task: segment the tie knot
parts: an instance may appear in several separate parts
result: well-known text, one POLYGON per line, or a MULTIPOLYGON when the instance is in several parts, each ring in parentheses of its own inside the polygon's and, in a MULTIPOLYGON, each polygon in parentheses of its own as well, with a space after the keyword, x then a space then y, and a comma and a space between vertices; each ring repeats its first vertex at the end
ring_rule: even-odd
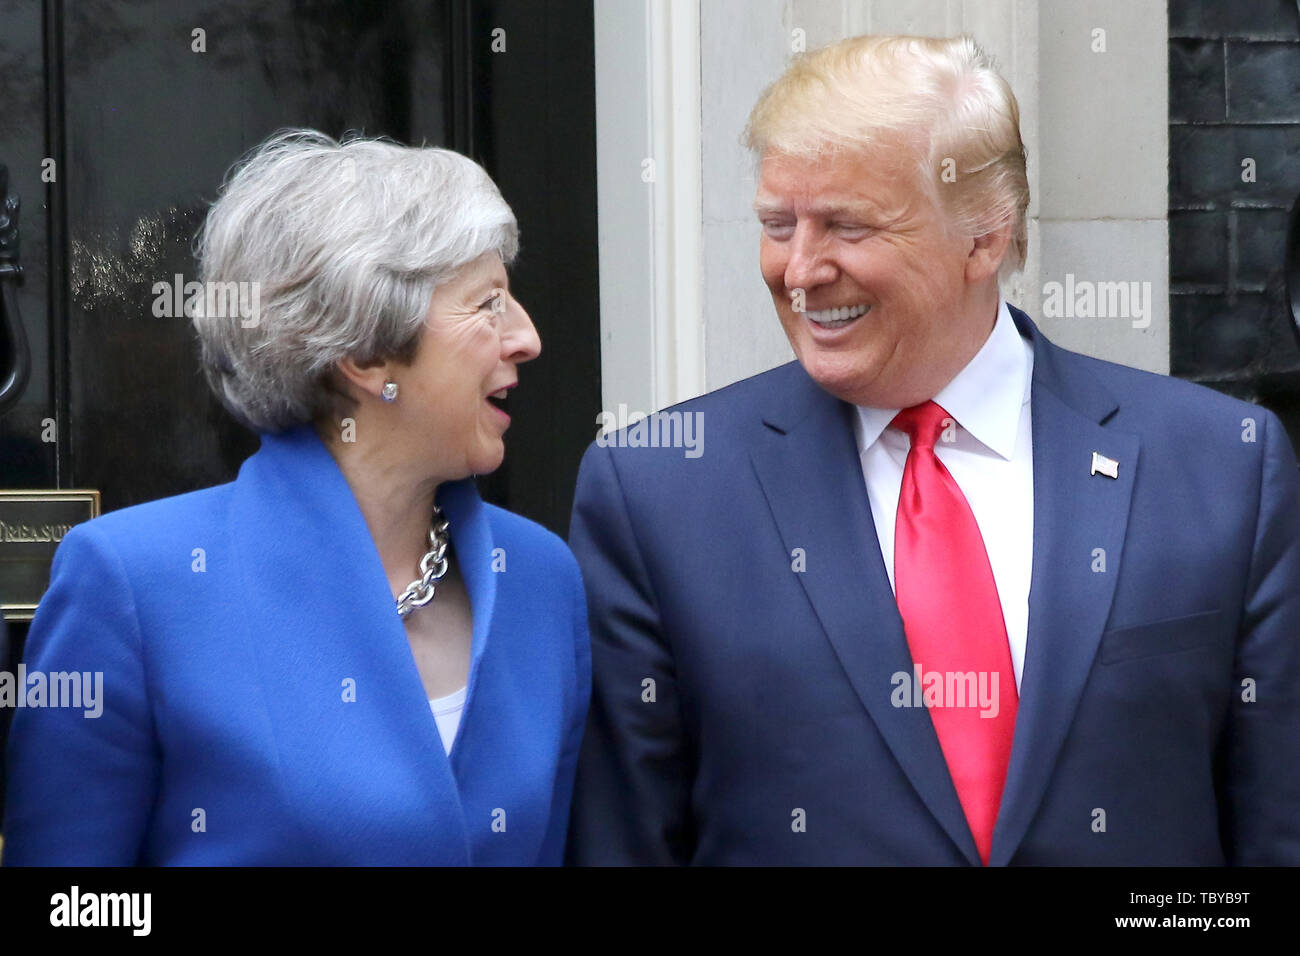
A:
POLYGON ((912 447, 921 447, 932 448, 938 440, 941 432, 953 418, 933 400, 901 410, 890 424, 909 435, 912 447))

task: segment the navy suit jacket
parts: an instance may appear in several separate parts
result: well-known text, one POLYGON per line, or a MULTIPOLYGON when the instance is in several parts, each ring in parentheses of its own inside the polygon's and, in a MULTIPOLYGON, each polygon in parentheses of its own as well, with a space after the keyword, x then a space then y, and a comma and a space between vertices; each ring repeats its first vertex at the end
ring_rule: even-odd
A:
POLYGON ((377 551, 347 481, 314 431, 306 426, 264 438, 232 483, 111 513, 71 530, 56 552, 51 584, 33 621, 25 654, 27 670, 103 672, 103 714, 87 718, 80 708, 16 709, 10 740, 4 864, 559 864, 562 854, 575 763, 588 701, 590 666, 584 595, 574 559, 562 540, 528 520, 482 502, 471 479, 444 485, 438 495, 473 608, 473 636, 467 700, 450 758, 445 752, 377 551))
MULTIPOLYGON (((795 362, 676 407, 704 418, 703 455, 689 459, 681 448, 592 446, 581 465, 570 539, 588 586, 595 687, 575 792, 570 857, 578 863, 810 864, 980 864, 927 710, 892 706, 893 674, 913 671, 908 646, 878 544, 847 404, 824 392, 795 362)), ((1027 647, 1012 755, 992 845, 990 864, 1300 864, 1300 476, 1290 443, 1274 414, 1204 388, 1071 353, 1051 345, 1021 311, 1011 310, 1017 327, 1033 343, 1032 414, 1034 525, 1027 647), (1118 461, 1118 478, 1090 474, 1093 451, 1118 461)))

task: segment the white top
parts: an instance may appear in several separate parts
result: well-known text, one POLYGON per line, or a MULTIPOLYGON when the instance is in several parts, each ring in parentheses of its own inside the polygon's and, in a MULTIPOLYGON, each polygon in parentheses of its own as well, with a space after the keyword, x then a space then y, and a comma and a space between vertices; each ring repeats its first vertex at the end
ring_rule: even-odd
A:
POLYGON ((466 699, 467 687, 463 687, 458 691, 450 695, 429 701, 445 751, 449 755, 456 735, 466 699))
MULTIPOLYGON (((1028 607, 1033 545, 1033 476, 1030 396, 1033 360, 1032 344, 1021 337, 1004 302, 989 338, 967 366, 933 399, 957 421, 956 441, 935 443, 935 452, 966 496, 984 541, 1001 603, 1016 683, 1020 686, 1027 637, 1028 607)), ((888 426, 899 410, 859 407, 855 427, 861 463, 884 564, 893 588, 895 528, 903 471, 910 444, 906 433, 888 426)))

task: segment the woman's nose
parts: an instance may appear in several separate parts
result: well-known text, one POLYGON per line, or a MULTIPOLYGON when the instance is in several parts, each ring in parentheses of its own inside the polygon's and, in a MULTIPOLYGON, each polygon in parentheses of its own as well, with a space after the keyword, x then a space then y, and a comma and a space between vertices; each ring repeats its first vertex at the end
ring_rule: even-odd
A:
POLYGON ((511 297, 507 306, 502 339, 503 357, 515 362, 522 362, 532 360, 540 354, 541 348, 540 338, 528 313, 518 301, 511 297))

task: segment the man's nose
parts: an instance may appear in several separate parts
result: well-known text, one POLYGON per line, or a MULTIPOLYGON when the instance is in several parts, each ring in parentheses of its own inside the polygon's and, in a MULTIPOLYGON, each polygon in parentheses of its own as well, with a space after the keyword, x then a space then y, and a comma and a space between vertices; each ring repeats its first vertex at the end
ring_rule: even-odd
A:
POLYGON ((809 223, 799 223, 790 242, 790 253, 785 272, 785 284, 788 289, 809 289, 833 281, 836 275, 836 268, 827 251, 824 236, 817 233, 809 223))

